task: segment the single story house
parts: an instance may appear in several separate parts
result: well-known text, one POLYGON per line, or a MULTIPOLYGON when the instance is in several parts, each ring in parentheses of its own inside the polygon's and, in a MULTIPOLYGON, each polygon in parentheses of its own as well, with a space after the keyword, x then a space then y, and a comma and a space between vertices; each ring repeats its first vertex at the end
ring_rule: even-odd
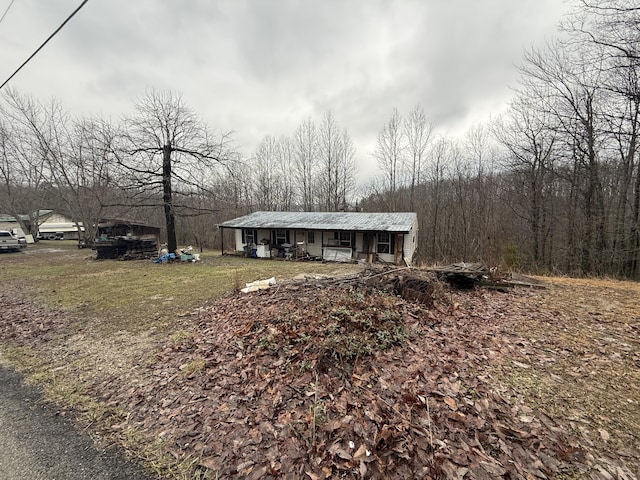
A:
MULTIPOLYGON (((416 251, 418 229, 417 214, 410 212, 378 213, 343 212, 289 212, 259 211, 248 215, 226 221, 217 226, 221 229, 233 229, 235 233, 235 251, 249 253, 253 256, 267 258, 275 255, 288 257, 299 254, 301 250, 306 255, 333 261, 344 261, 363 260, 372 262, 377 260, 395 264, 410 263, 416 251)), ((225 252, 224 242, 221 250, 225 252)))
MULTIPOLYGON (((38 222, 38 234, 45 239, 53 239, 61 236, 67 239, 78 239, 78 225, 70 218, 64 215, 57 213, 52 210, 40 210, 33 213, 31 218, 36 218, 38 222)), ((28 233, 23 231, 16 218, 10 215, 0 214, 0 229, 5 230, 9 230, 21 237, 28 233)), ((24 214, 19 216, 21 221, 25 224, 27 229, 31 229, 31 220, 29 215, 24 214)), ((80 230, 84 232, 84 228, 80 222, 80 230)))
MULTIPOLYGON (((79 239, 78 226, 71 218, 65 215, 50 211, 41 222, 38 228, 39 234, 46 239, 53 239, 58 234, 62 234, 64 238, 68 240, 70 239, 75 240, 79 239)), ((79 225, 81 232, 84 232, 84 227, 80 221, 79 225)))

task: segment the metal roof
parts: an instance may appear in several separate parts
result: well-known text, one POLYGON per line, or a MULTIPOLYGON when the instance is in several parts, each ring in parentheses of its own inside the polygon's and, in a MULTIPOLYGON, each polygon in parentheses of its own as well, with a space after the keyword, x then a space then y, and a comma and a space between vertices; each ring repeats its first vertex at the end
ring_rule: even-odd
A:
MULTIPOLYGON (((50 215, 54 210, 41 210, 32 213, 35 218, 37 216, 40 220, 50 215)), ((17 223, 15 216, 3 213, 0 213, 0 221, 5 222, 13 222, 17 223)), ((21 220, 25 221, 29 221, 29 215, 21 214, 19 216, 21 220)))
POLYGON ((417 218, 417 214, 410 212, 379 213, 341 212, 289 212, 259 211, 248 215, 229 220, 218 225, 222 228, 280 229, 317 230, 334 231, 338 230, 355 231, 372 231, 409 232, 417 218))
POLYGON ((117 226, 138 227, 142 227, 161 230, 161 227, 158 226, 120 218, 101 218, 98 223, 98 227, 112 227, 117 226))

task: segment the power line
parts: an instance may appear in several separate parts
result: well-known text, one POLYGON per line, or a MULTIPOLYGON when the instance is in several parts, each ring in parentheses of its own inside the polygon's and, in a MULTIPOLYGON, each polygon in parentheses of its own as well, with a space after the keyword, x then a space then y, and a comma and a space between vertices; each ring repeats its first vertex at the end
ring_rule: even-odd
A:
POLYGON ((2 89, 22 68, 49 42, 65 25, 89 0, 84 0, 66 19, 40 46, 4 83, 0 85, 0 89, 2 89))
POLYGON ((0 23, 2 22, 13 4, 15 0, 11 0, 10 4, 8 6, 2 15, 2 16, 0 19, 0 23))

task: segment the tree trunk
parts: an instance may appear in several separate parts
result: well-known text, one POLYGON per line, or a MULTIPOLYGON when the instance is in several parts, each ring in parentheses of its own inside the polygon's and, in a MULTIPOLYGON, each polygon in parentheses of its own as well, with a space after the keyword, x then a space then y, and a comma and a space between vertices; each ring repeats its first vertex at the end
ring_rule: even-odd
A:
POLYGON ((173 208, 172 189, 171 174, 172 176, 171 166, 171 156, 172 148, 171 144, 163 145, 163 172, 162 176, 163 198, 164 215, 165 217, 167 233, 167 247, 169 252, 173 252, 177 249, 177 245, 175 223, 175 213, 173 208))
POLYGON ((638 164, 634 186, 632 208, 633 216, 630 234, 631 238, 631 249, 629 275, 632 278, 636 279, 640 278, 640 156, 638 156, 638 164))

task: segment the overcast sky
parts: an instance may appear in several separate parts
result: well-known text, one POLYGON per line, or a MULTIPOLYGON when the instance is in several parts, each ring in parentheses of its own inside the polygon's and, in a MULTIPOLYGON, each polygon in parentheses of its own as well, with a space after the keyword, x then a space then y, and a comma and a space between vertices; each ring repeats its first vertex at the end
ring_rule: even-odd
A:
MULTIPOLYGON (((243 155, 250 156, 264 135, 291 135, 304 118, 312 117, 318 124, 323 114, 330 109, 340 126, 347 129, 355 143, 360 180, 372 175, 376 168, 372 154, 377 133, 396 107, 405 115, 419 102, 440 133, 459 136, 470 126, 488 119, 506 108, 524 49, 552 38, 568 5, 562 0, 212 0, 91 0, 8 85, 43 100, 56 96, 74 115, 99 114, 116 119, 129 112, 133 101, 149 87, 174 90, 215 129, 235 131, 235 140, 243 155)), ((80 4, 80 0, 15 0, 0 26, 0 82, 4 81, 61 23, 80 4)), ((12 1, 0 0, 0 15, 12 1)))

